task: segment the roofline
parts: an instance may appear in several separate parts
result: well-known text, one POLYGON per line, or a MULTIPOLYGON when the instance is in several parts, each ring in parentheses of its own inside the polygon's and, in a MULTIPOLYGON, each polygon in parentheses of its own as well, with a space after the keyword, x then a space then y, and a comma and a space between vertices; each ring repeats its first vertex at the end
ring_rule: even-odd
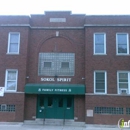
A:
POLYGON ((95 16, 93 17, 98 16, 96 17, 103 16, 105 17, 108 16, 106 17, 111 16, 109 17, 113 16, 111 17, 119 16, 117 17, 122 16, 130 16, 129 14, 114 14, 102 15, 94 15, 96 14, 92 15, 87 15, 86 13, 86 16, 95 16))
POLYGON ((72 11, 44 11, 44 14, 30 14, 31 16, 34 15, 43 16, 41 15, 45 16, 47 12, 48 13, 69 13, 71 15, 81 15, 86 16, 86 14, 73 14, 72 11))
POLYGON ((130 27, 130 24, 84 24, 85 27, 130 27))
POLYGON ((60 10, 62 11, 58 10, 57 11, 53 10, 55 11, 51 10, 47 10, 49 11, 44 11, 44 13, 48 13, 52 12, 57 13, 61 12, 72 13, 72 11, 68 10, 69 11, 60 10))
POLYGON ((26 17, 24 16, 29 17, 31 16, 29 15, 0 15, 0 17, 4 17, 2 16, 6 17, 4 16, 9 17, 15 17, 13 16, 17 17, 19 16, 22 17, 26 17))
POLYGON ((32 26, 29 24, 0 24, 0 27, 30 27, 32 29, 84 29, 86 27, 130 27, 130 24, 85 24, 82 26, 75 27, 73 26, 74 27, 70 26, 72 27, 66 26, 61 27, 63 26, 60 27, 48 27, 50 26, 46 27, 38 27, 32 26))

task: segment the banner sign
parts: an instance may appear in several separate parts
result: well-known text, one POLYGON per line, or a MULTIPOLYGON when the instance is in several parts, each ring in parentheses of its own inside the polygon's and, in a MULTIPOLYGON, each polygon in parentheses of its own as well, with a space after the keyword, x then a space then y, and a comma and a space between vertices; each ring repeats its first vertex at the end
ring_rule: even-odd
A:
POLYGON ((0 97, 3 97, 4 95, 4 87, 0 87, 0 97))

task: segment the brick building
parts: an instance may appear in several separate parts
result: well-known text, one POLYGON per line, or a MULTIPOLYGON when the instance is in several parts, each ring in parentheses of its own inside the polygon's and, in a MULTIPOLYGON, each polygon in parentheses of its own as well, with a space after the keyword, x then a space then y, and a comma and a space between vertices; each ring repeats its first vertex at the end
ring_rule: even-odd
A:
POLYGON ((76 122, 84 122, 87 124, 116 124, 120 118, 129 119, 130 109, 129 95, 130 93, 130 59, 129 61, 130 53, 129 48, 130 20, 130 16, 95 16, 79 15, 70 14, 72 13, 67 11, 65 12, 45 12, 45 15, 17 16, 0 16, 0 87, 4 87, 4 96, 0 96, 0 121, 21 122, 25 120, 46 119, 64 119, 73 120, 76 122))

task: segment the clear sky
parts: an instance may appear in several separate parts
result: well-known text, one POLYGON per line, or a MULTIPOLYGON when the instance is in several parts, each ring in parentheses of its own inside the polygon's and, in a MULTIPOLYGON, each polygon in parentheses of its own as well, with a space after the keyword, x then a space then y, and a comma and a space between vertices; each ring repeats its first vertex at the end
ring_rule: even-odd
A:
POLYGON ((111 14, 115 15, 116 14, 126 14, 126 15, 130 14, 130 0, 0 0, 0 15, 21 15, 40 14, 44 14, 44 11, 72 11, 73 14, 80 14, 95 15, 100 14, 102 15, 107 14, 105 15, 111 14))

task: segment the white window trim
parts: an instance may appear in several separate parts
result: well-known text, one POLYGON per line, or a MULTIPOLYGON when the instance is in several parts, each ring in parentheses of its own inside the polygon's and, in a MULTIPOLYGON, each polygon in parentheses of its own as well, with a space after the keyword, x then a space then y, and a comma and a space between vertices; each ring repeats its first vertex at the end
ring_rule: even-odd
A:
POLYGON ((116 33, 116 55, 129 55, 129 34, 127 33, 116 33), (117 35, 120 34, 126 34, 127 36, 127 53, 118 53, 118 42, 117 35))
POLYGON ((102 70, 98 70, 94 71, 94 94, 107 94, 107 72, 102 70), (95 82, 96 78, 96 72, 104 72, 105 74, 105 92, 104 93, 100 92, 96 92, 96 80, 95 82))
POLYGON ((102 32, 98 33, 94 33, 93 36, 93 41, 94 41, 93 45, 94 49, 93 47, 94 53, 94 55, 106 55, 106 33, 102 32), (104 36, 104 53, 96 53, 95 50, 95 35, 98 34, 103 34, 104 36))
POLYGON ((20 46, 20 32, 9 32, 8 37, 8 43, 7 54, 19 54, 20 46), (18 34, 19 35, 18 48, 18 52, 9 52, 10 44, 10 35, 12 34, 18 34))
POLYGON ((17 92, 18 79, 18 70, 16 69, 7 69, 5 74, 5 92, 17 92), (7 75, 8 71, 16 71, 16 90, 8 90, 6 89, 7 87, 7 75))
POLYGON ((121 95, 120 94, 119 83, 119 73, 128 73, 128 94, 130 94, 130 80, 129 82, 130 76, 130 71, 117 71, 117 94, 121 95))

